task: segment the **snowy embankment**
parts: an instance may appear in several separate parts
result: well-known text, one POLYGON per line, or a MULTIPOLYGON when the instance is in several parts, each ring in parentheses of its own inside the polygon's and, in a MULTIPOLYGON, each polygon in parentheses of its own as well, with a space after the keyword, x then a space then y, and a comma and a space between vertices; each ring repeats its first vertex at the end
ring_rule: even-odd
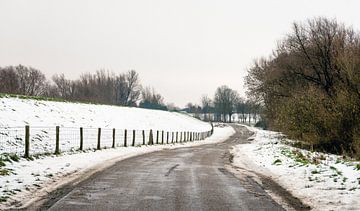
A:
POLYGON ((271 178, 315 210, 358 210, 360 206, 360 166, 359 162, 345 160, 339 156, 309 151, 300 149, 287 145, 291 141, 283 138, 280 133, 262 130, 251 127, 247 128, 255 133, 250 139, 250 143, 235 146, 231 152, 234 156, 233 165, 240 167, 244 167, 266 176, 270 176, 271 178))
POLYGON ((134 129, 149 130, 147 129, 174 131, 204 131, 209 130, 209 124, 205 123, 186 115, 180 113, 145 109, 130 107, 124 107, 116 106, 78 103, 46 101, 38 100, 11 98, 0 98, 0 127, 11 127, 28 125, 33 126, 40 126, 53 127, 57 126, 64 127, 105 128, 134 129))
POLYGON ((97 128, 102 128, 101 137, 101 147, 112 147, 112 128, 116 128, 116 146, 123 146, 124 129, 128 130, 128 136, 129 143, 132 139, 132 130, 136 130, 136 135, 135 146, 143 143, 142 137, 143 129, 148 142, 150 128, 153 132, 160 131, 169 132, 171 135, 176 136, 171 132, 203 132, 211 130, 211 125, 181 113, 126 107, 78 103, 58 102, 13 98, 0 98, 0 153, 15 153, 23 156, 25 147, 25 124, 30 126, 30 155, 49 153, 53 153, 55 148, 55 126, 60 126, 60 151, 69 151, 78 150, 80 143, 80 127, 83 127, 84 149, 96 148, 97 144, 98 131, 97 128))
POLYGON ((0 209, 7 208, 12 204, 19 206, 25 206, 44 196, 49 192, 66 183, 79 178, 83 178, 97 171, 99 171, 111 165, 120 160, 139 155, 165 149, 170 149, 222 142, 236 132, 231 127, 215 127, 212 136, 200 141, 180 143, 165 145, 158 145, 131 147, 120 147, 113 149, 107 149, 96 151, 90 151, 74 154, 65 154, 61 156, 49 156, 40 158, 33 161, 22 159, 18 162, 7 163, 6 167, 14 170, 11 175, 4 176, 0 176, 0 199, 4 200, 0 205, 0 209))

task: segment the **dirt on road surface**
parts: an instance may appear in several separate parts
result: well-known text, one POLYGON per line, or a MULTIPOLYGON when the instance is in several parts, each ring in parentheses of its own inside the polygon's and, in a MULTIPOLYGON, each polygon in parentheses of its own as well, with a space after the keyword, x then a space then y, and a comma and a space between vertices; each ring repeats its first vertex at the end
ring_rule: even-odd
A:
POLYGON ((49 194, 47 202, 39 207, 29 207, 29 209, 60 210, 285 210, 268 195, 264 188, 277 189, 272 191, 284 196, 284 200, 295 210, 305 210, 309 209, 275 183, 267 181, 263 187, 250 177, 244 175, 244 179, 239 179, 224 166, 230 164, 231 158, 229 150, 232 146, 246 142, 251 133, 244 127, 233 125, 236 133, 225 142, 186 148, 181 148, 156 152, 127 159, 119 162, 107 169, 94 175, 80 183, 73 186, 71 184, 49 194))

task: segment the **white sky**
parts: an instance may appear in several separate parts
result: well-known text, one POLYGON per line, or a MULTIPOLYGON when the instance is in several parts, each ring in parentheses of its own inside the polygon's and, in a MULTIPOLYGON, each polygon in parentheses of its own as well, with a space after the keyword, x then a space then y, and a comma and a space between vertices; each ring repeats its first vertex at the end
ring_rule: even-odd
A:
POLYGON ((183 106, 188 102, 198 103, 201 95, 206 94, 212 97, 216 88, 221 85, 226 84, 244 95, 243 78, 246 74, 246 69, 254 58, 269 55, 279 39, 289 32, 293 21, 300 21, 317 16, 335 17, 340 21, 353 26, 356 30, 360 29, 360 2, 355 0, 251 0, 247 1, 235 0, 151 0, 22 0, 0 0, 0 66, 15 65, 20 64, 32 66, 41 70, 50 78, 54 73, 63 73, 69 78, 74 79, 84 72, 94 72, 98 69, 107 69, 118 73, 133 69, 139 72, 143 84, 152 86, 165 97, 166 102, 173 102, 179 106, 183 106))

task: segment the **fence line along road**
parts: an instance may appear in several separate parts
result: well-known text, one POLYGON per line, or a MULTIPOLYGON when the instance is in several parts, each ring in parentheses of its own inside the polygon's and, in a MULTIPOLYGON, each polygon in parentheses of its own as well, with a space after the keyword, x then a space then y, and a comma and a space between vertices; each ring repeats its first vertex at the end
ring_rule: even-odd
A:
POLYGON ((82 127, 78 128, 70 127, 32 127, 28 126, 22 127, 0 127, 0 154, 16 154, 28 158, 34 155, 49 154, 59 154, 63 152, 92 149, 101 150, 99 149, 109 148, 146 145, 178 143, 203 140, 212 135, 213 130, 201 132, 187 131, 142 130, 135 130, 108 128, 88 128, 82 127))

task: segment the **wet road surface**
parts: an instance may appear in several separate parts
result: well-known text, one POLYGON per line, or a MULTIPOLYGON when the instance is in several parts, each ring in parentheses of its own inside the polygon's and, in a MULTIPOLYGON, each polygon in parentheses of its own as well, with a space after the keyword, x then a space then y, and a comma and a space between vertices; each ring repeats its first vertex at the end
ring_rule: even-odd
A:
POLYGON ((256 183, 250 179, 246 181, 239 180, 225 169, 224 165, 229 163, 230 156, 228 150, 234 145, 244 142, 251 135, 244 127, 234 126, 236 133, 226 141, 222 143, 161 151, 126 159, 78 184, 67 194, 56 200, 46 208, 50 210, 283 210, 283 208, 271 199, 265 191, 256 183))

